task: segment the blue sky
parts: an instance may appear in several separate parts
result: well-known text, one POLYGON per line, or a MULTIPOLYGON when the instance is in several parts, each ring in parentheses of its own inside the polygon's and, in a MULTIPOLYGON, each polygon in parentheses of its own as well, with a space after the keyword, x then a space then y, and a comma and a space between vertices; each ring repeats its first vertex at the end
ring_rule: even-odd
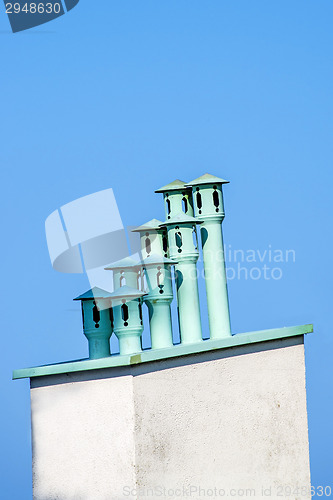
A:
POLYGON ((125 225, 138 225, 154 217, 163 218, 162 198, 153 190, 177 178, 188 181, 208 171, 231 181, 225 188, 226 218, 224 225, 225 243, 235 249, 294 249, 296 262, 282 263, 282 279, 230 280, 229 289, 233 333, 310 323, 314 323, 316 333, 306 336, 306 369, 312 485, 332 485, 333 442, 332 427, 332 280, 331 252, 332 244, 332 98, 333 6, 331 0, 234 0, 102 1, 97 4, 83 0, 68 14, 39 28, 12 35, 3 5, 0 12, 1 122, 0 162, 2 218, 2 271, 3 293, 1 319, 3 360, 1 364, 2 497, 14 500, 31 499, 30 411, 28 381, 11 382, 11 369, 79 358, 87 355, 87 343, 81 332, 81 314, 72 299, 88 287, 85 276, 58 274, 51 267, 45 240, 44 221, 53 210, 80 197, 112 186, 125 225))

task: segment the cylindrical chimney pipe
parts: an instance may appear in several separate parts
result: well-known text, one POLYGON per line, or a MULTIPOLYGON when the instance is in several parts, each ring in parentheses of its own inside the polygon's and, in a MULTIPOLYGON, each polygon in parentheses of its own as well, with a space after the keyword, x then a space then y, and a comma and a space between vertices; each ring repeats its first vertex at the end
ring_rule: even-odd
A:
POLYGON ((224 253, 222 229, 221 225, 225 216, 222 189, 222 185, 230 182, 209 174, 205 174, 187 184, 192 187, 193 193, 193 201, 196 218, 202 223, 200 227, 204 266, 210 334, 211 339, 225 338, 231 335, 229 307, 224 253))
POLYGON ((134 232, 140 232, 142 262, 145 278, 147 295, 145 296, 144 301, 148 308, 151 340, 152 348, 157 349, 169 347, 173 346, 172 323, 170 305, 173 299, 172 283, 171 278, 171 266, 176 263, 168 258, 168 242, 167 231, 165 227, 161 227, 162 222, 154 219, 132 230, 134 232))
POLYGON ((120 355, 133 354, 142 351, 141 342, 141 337, 143 330, 142 305, 142 297, 146 294, 130 287, 125 285, 110 294, 111 303, 113 308, 114 324, 114 331, 119 340, 120 355))
POLYGON ((166 258, 168 257, 168 243, 167 232, 165 228, 161 227, 162 222, 156 219, 152 219, 144 224, 131 230, 132 232, 136 232, 140 234, 141 250, 142 259, 148 258, 152 255, 159 255, 166 258))
POLYGON ((175 261, 163 257, 159 255, 152 255, 142 261, 147 285, 147 294, 144 299, 148 308, 152 348, 157 349, 169 347, 173 346, 172 326, 170 305, 173 299, 172 283, 171 278, 171 265, 175 265, 175 261))
POLYGON ((94 287, 73 300, 81 300, 82 309, 83 329, 84 334, 88 340, 89 352, 89 359, 97 359, 110 356, 110 339, 113 328, 113 319, 110 298, 110 293, 97 287, 94 287))
POLYGON ((178 215, 165 221, 164 226, 166 226, 168 231, 169 250, 170 258, 176 261, 175 270, 177 297, 180 334, 182 343, 194 343, 202 340, 202 334, 199 299, 196 262, 197 262, 199 255, 197 244, 196 224, 201 222, 193 217, 179 213, 178 215))
POLYGON ((165 186, 155 191, 157 193, 163 193, 164 201, 164 206, 165 210, 166 220, 169 220, 179 214, 183 214, 189 216, 193 216, 193 209, 191 188, 190 188, 184 184, 186 183, 178 179, 165 186))

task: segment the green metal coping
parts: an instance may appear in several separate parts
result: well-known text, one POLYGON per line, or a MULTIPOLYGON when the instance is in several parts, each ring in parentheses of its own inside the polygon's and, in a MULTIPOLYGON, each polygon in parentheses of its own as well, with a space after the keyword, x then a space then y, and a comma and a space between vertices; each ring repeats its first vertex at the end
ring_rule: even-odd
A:
POLYGON ((281 339, 305 334, 313 332, 313 325, 306 325, 265 330, 238 334, 218 340, 206 340, 193 344, 182 344, 176 345, 171 348, 148 350, 132 355, 114 355, 104 358, 93 360, 86 359, 22 369, 13 371, 13 379, 31 378, 35 377, 69 373, 131 365, 199 353, 228 348, 255 343, 281 339))

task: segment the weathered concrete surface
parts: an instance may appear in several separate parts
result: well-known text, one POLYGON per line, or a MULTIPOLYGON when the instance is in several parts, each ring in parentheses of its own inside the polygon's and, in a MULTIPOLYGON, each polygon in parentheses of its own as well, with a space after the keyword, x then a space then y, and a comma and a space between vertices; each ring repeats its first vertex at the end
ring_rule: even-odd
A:
MULTIPOLYGON (((135 455, 133 435, 134 428, 133 381, 131 376, 108 378, 94 380, 90 378, 83 379, 81 373, 77 376, 55 376, 52 381, 55 385, 47 385, 31 389, 33 460, 33 480, 34 498, 41 500, 90 500, 112 498, 121 498, 123 484, 135 486, 135 455)), ((49 383, 45 380, 35 382, 49 383)))
POLYGON ((105 500, 157 498, 220 498, 224 496, 279 499, 283 498, 302 499, 312 498, 301 487, 310 489, 303 336, 272 341, 135 366, 32 379, 33 464, 34 500, 105 500), (291 486, 293 494, 287 496, 284 486, 291 486))

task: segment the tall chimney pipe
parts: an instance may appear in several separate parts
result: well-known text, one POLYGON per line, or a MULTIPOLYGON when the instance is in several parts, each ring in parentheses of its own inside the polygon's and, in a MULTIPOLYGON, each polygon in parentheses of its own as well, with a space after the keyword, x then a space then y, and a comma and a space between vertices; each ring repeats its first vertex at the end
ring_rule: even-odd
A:
POLYGON ((225 216, 223 200, 222 185, 230 182, 209 174, 204 175, 186 184, 192 187, 193 195, 193 202, 195 209, 195 214, 199 221, 202 223, 200 227, 204 266, 207 300, 210 334, 210 339, 216 339, 229 337, 231 333, 229 307, 224 253, 222 229, 221 225, 225 216))

